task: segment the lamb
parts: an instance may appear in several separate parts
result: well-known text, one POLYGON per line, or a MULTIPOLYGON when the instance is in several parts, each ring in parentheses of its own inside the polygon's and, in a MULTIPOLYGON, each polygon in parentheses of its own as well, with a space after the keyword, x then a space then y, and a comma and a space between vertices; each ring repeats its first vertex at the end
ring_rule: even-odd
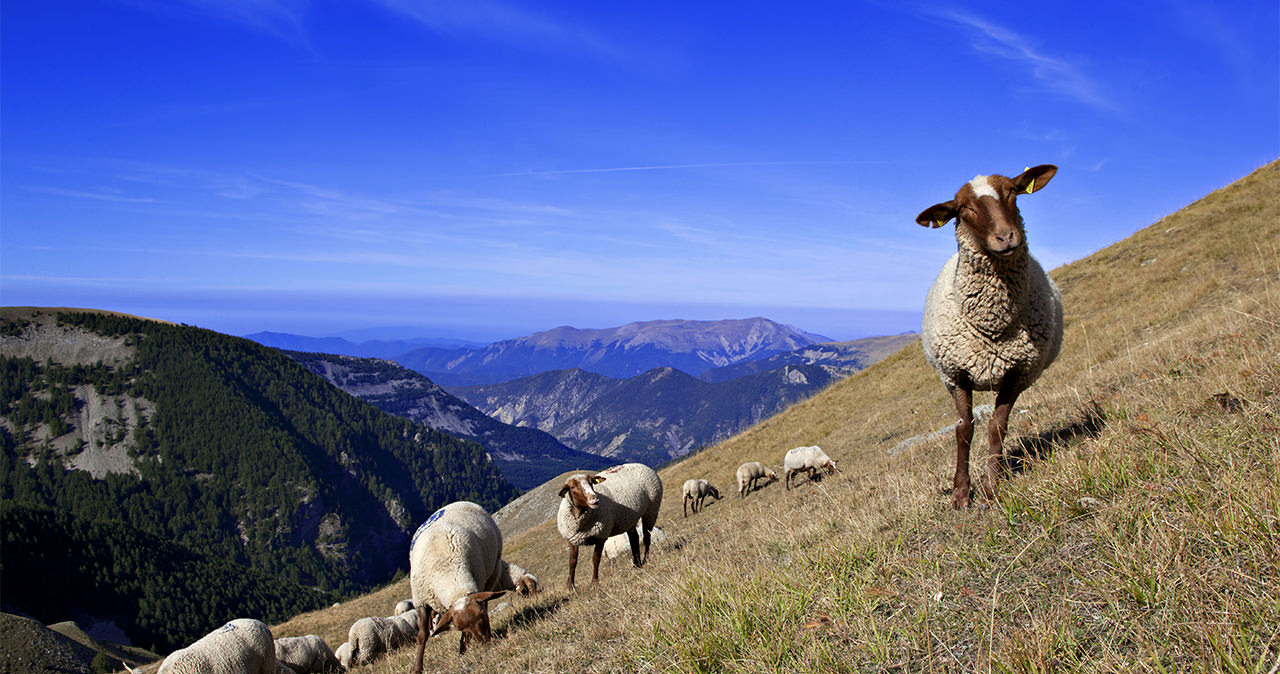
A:
POLYGON ((807 471, 812 482, 818 469, 823 469, 830 475, 838 473, 836 462, 828 457, 819 446, 808 446, 796 447, 789 450, 784 458, 785 482, 787 490, 790 490, 793 475, 807 471))
POLYGON ((326 672, 335 672, 343 669, 334 653, 319 635, 311 635, 279 638, 274 641, 275 654, 277 663, 287 666, 297 674, 322 674, 326 672))
POLYGON ((722 497, 717 489, 706 479, 689 479, 683 485, 683 495, 684 517, 688 517, 688 504, 693 501, 693 510, 695 514, 701 510, 705 497, 712 496, 718 500, 722 497))
POLYGON ((1063 312, 1060 291, 1027 250, 1023 220, 1014 199, 1043 189, 1058 171, 1054 165, 1039 165, 1011 179, 1002 175, 978 176, 960 188, 953 200, 933 205, 917 215, 916 223, 937 228, 955 218, 958 250, 943 267, 926 298, 922 335, 923 352, 952 396, 958 419, 956 426, 957 457, 951 502, 955 509, 970 504, 969 452, 973 435, 972 391, 996 391, 995 411, 988 425, 987 469, 981 484, 985 499, 996 498, 996 478, 1009 416, 1018 396, 1030 386, 1059 353, 1063 330, 1063 312))
POLYGON ((359 619, 349 628, 348 641, 350 645, 350 663, 357 665, 367 665, 382 655, 413 642, 420 630, 419 625, 420 616, 416 610, 411 610, 399 615, 387 617, 368 617, 359 619))
POLYGON ((736 473, 740 498, 744 498, 748 493, 756 488, 757 481, 764 478, 768 478, 767 484, 776 481, 777 477, 774 471, 765 467, 762 463, 757 461, 744 463, 739 466, 736 473))
POLYGON ((520 568, 501 559, 503 544, 502 534, 491 516, 480 505, 461 500, 447 505, 433 513, 419 528, 412 538, 410 553, 410 580, 413 601, 418 617, 418 647, 414 673, 420 674, 427 633, 433 615, 440 615, 431 637, 454 627, 461 632, 459 652, 464 654, 470 640, 486 643, 492 638, 487 602, 504 594, 507 587, 523 586, 536 590, 539 582, 520 568))
POLYGON ((157 674, 277 674, 277 665, 274 642, 269 627, 260 621, 252 619, 237 619, 231 621, 186 647, 173 652, 161 663, 157 674))
POLYGON ((644 464, 628 463, 609 468, 591 477, 584 473, 572 475, 559 492, 562 499, 557 516, 558 530, 569 543, 569 567, 567 587, 573 590, 579 545, 594 544, 592 584, 598 583, 598 571, 604 544, 609 537, 624 532, 628 534, 634 565, 639 569, 647 560, 650 543, 650 533, 656 522, 662 499, 663 485, 656 472, 644 464), (640 551, 640 538, 635 529, 638 522, 642 525, 644 552, 643 560, 640 551))
MULTIPOLYGON (((616 558, 624 551, 630 551, 630 543, 628 534, 626 532, 609 537, 606 541, 603 551, 605 557, 611 560, 616 558)), ((651 532, 651 540, 654 545, 658 545, 665 541, 667 537, 664 531, 655 526, 651 532)), ((642 525, 637 525, 636 532, 638 536, 642 534, 642 525)))

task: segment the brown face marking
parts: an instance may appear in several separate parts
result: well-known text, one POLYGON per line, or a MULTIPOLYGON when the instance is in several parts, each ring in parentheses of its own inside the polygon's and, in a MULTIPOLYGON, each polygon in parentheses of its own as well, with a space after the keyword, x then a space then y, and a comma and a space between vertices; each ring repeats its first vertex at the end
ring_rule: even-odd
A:
POLYGON ((1024 244, 1023 222, 1016 204, 1016 192, 1012 181, 1005 176, 994 175, 976 177, 957 192, 955 199, 958 220, 957 225, 959 236, 966 236, 982 250, 997 257, 1008 257, 1024 244))
POLYGON ((487 602, 491 599, 501 596, 504 591, 474 593, 458 599, 442 616, 432 635, 435 636, 445 631, 451 626, 463 633, 463 638, 460 643, 460 653, 465 651, 468 638, 473 639, 480 643, 486 643, 491 640, 492 634, 487 609, 487 602))
POLYGON ((592 487, 593 479, 584 474, 578 474, 569 478, 559 493, 562 498, 568 493, 572 505, 579 510, 592 509, 598 505, 598 496, 592 487))

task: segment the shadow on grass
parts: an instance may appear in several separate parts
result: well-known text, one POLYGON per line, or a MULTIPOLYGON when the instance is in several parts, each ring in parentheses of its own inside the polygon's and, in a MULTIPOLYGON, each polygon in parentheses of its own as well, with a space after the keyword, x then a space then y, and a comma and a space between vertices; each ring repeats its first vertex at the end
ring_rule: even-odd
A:
POLYGON ((1006 471, 1011 474, 1018 474, 1030 469, 1032 462, 1048 459, 1056 448, 1067 445, 1078 438, 1096 437, 1105 426, 1105 418, 1100 407, 1096 401, 1090 401, 1083 410, 1080 418, 1064 426, 1047 430, 1035 435, 1019 438, 1016 444, 1007 449, 1003 458, 1003 464, 1006 471))
POLYGON ((505 637, 509 631, 521 629, 547 618, 559 611, 563 606, 569 602, 569 597, 561 597, 546 604, 523 607, 516 613, 501 627, 492 631, 495 637, 505 637))

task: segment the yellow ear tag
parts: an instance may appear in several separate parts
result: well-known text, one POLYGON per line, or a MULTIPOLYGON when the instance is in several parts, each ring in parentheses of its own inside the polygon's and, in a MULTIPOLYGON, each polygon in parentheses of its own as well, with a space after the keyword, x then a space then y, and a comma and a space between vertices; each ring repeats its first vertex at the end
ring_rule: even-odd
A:
POLYGON ((935 222, 934 228, 938 228, 943 227, 946 221, 940 219, 935 221, 935 222))
MULTIPOLYGON (((1025 190, 1025 193, 1031 194, 1034 190, 1035 179, 1033 178, 1025 190)), ((1029 166, 1024 168, 1024 172, 1029 170, 1029 166)))

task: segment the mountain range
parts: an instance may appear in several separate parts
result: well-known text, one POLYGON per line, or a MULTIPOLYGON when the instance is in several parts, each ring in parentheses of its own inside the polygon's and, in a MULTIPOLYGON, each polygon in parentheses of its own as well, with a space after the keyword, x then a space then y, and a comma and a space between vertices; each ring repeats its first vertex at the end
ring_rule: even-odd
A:
MULTIPOLYGON (((710 369, 763 358, 831 340, 762 318, 713 321, 665 320, 638 322, 607 329, 581 329, 564 326, 515 339, 500 341, 481 347, 422 347, 396 354, 378 353, 427 376, 441 386, 492 384, 549 371, 575 368, 615 378, 628 378, 658 367, 673 367, 696 376, 710 369)), ((298 350, 298 339, 273 333, 259 333, 253 337, 265 345, 298 350)), ((328 351, 323 348, 305 347, 306 351, 328 351)), ((353 355, 376 355, 347 351, 336 351, 353 355)))
POLYGON ((609 465, 610 459, 572 449, 542 430, 506 424, 491 417, 436 385, 427 377, 388 360, 339 355, 285 351, 291 358, 346 392, 391 413, 460 438, 472 440, 483 445, 505 478, 520 490, 529 489, 560 473, 576 469, 601 470, 609 465))

